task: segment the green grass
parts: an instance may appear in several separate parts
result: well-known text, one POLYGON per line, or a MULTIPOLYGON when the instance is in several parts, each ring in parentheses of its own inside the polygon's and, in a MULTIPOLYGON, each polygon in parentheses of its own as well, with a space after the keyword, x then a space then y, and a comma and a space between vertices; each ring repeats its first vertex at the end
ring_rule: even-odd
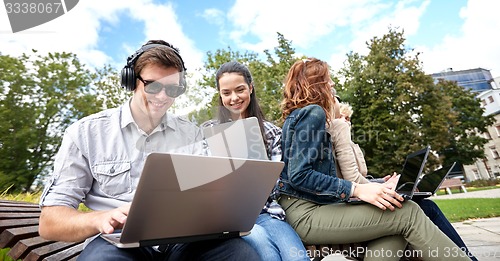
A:
POLYGON ((0 249, 0 261, 16 261, 7 255, 7 254, 10 249, 11 248, 3 248, 5 249, 0 249))
POLYGON ((462 199, 435 199, 433 200, 439 207, 445 215, 450 222, 457 222, 472 219, 485 218, 496 217, 500 216, 500 200, 497 198, 464 198, 462 199))
MULTIPOLYGON (((38 204, 41 194, 41 192, 33 193, 26 193, 12 194, 8 194, 4 192, 0 194, 0 199, 6 200, 10 200, 28 202, 34 203, 38 204)), ((84 211, 88 211, 91 210, 82 203, 79 206, 79 210, 84 211)), ((0 261, 2 261, 2 259, 0 259, 0 261)))

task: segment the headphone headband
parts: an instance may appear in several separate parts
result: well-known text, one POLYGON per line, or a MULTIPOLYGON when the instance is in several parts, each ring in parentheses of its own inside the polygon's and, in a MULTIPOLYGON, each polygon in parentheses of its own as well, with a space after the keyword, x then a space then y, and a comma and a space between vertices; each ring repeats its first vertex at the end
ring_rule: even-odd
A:
MULTIPOLYGON (((121 86, 127 90, 131 91, 135 90, 136 86, 136 78, 134 67, 136 62, 141 55, 148 50, 152 48, 159 47, 166 47, 172 50, 174 54, 178 57, 181 62, 183 71, 187 70, 185 66, 184 62, 178 51, 172 46, 163 44, 148 44, 143 46, 127 58, 127 62, 122 70, 121 75, 121 86)), ((185 73, 183 72, 181 76, 181 85, 185 87, 182 93, 184 92, 186 88, 185 73)))
POLYGON ((187 70, 184 63, 182 58, 176 49, 171 46, 166 45, 162 44, 148 44, 143 46, 134 53, 127 58, 127 65, 129 65, 132 69, 135 64, 135 63, 140 56, 146 51, 152 48, 159 47, 166 47, 172 50, 177 57, 178 57, 182 64, 183 70, 185 71, 187 70))

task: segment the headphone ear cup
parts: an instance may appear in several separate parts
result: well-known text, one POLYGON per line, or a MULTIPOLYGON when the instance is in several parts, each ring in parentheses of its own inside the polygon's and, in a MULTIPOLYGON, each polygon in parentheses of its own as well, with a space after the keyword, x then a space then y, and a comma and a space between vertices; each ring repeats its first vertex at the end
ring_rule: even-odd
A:
POLYGON ((136 86, 136 79, 134 70, 130 66, 126 66, 122 69, 121 76, 121 86, 127 90, 127 91, 131 91, 135 90, 136 86))
POLYGON ((183 92, 184 94, 187 88, 186 73, 184 70, 182 73, 181 71, 181 76, 180 85, 183 86, 182 90, 179 91, 179 95, 183 94, 183 92))
POLYGON ((121 86, 129 91, 133 91, 136 89, 136 85, 137 81, 134 69, 135 63, 142 54, 149 49, 159 46, 164 46, 170 48, 177 57, 178 57, 182 64, 182 69, 183 69, 180 81, 180 84, 184 87, 178 91, 179 95, 184 93, 186 90, 186 84, 185 73, 186 69, 182 58, 178 52, 173 46, 166 44, 149 44, 144 46, 143 46, 133 54, 127 58, 127 63, 124 67, 121 72, 121 86))

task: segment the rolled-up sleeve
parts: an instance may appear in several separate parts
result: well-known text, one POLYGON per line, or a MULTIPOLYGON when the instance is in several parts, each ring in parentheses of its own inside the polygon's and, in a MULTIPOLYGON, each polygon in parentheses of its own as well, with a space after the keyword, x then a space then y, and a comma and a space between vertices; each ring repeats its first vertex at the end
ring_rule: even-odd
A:
POLYGON ((40 200, 40 206, 54 206, 54 205, 71 207, 76 209, 84 199, 86 194, 91 188, 93 180, 88 161, 83 155, 70 136, 65 134, 59 150, 55 158, 53 172, 46 184, 40 200))

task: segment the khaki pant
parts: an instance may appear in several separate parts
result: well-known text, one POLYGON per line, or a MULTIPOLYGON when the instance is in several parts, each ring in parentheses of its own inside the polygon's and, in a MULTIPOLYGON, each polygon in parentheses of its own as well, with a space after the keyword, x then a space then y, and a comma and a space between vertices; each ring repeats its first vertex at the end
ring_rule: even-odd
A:
POLYGON ((308 201, 282 195, 279 202, 286 212, 287 220, 296 231, 306 245, 317 244, 338 244, 357 243, 369 241, 365 249, 357 249, 365 255, 365 260, 398 260, 402 257, 407 256, 421 257, 425 260, 470 260, 464 252, 459 248, 429 220, 417 204, 412 201, 404 202, 403 208, 392 211, 388 210, 384 211, 370 204, 349 205, 342 203, 337 204, 321 205, 308 201), (412 250, 405 250, 407 242, 412 245, 412 250))

